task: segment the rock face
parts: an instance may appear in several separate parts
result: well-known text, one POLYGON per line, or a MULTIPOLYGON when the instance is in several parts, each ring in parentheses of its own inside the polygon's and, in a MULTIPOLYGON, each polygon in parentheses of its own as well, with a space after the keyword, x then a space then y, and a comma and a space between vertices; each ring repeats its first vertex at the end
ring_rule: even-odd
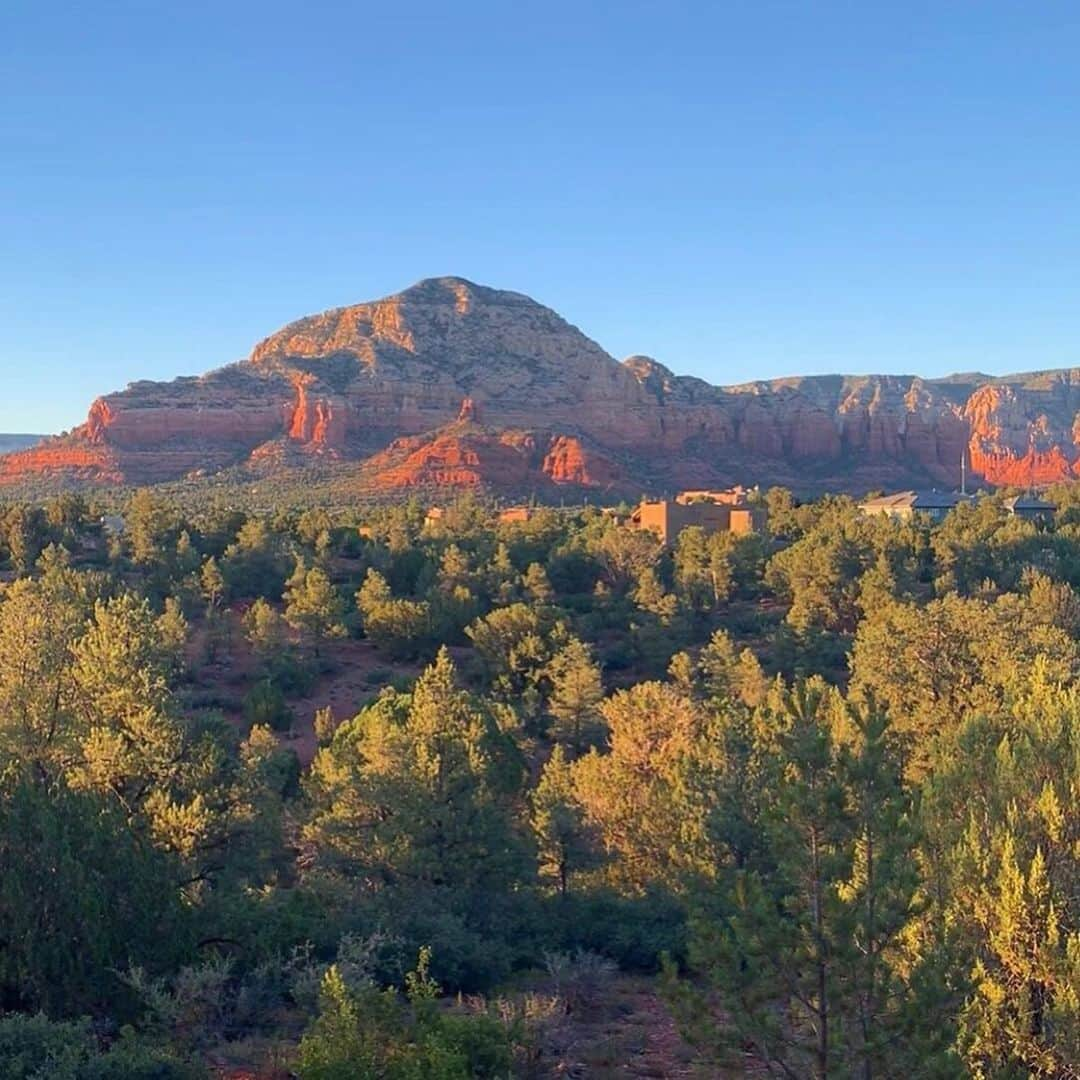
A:
POLYGON ((738 482, 785 483, 804 491, 925 483, 956 484, 964 457, 972 477, 993 484, 1039 484, 1080 474, 1080 370, 996 379, 976 374, 929 381, 912 376, 808 377, 721 387, 675 374, 653 359, 637 355, 619 363, 557 314, 522 295, 446 278, 425 281, 395 296, 298 320, 258 344, 248 360, 196 378, 137 383, 92 404, 86 423, 70 434, 0 458, 0 484, 42 475, 94 482, 156 482, 235 466, 255 468, 286 462, 301 468, 312 455, 354 471, 358 482, 375 489, 485 484, 507 492, 575 487, 622 493, 738 482))

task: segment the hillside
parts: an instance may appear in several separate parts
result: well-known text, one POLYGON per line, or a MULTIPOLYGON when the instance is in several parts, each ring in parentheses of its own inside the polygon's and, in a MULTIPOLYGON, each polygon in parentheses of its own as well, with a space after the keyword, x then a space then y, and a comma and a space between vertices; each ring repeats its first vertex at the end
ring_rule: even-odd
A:
POLYGON ((674 374, 652 358, 635 355, 620 363, 553 311, 518 293, 489 289, 456 277, 426 280, 396 295, 299 319, 259 343, 244 362, 169 383, 140 382, 93 402, 86 423, 67 435, 0 457, 0 482, 152 483, 239 469, 255 476, 329 466, 367 494, 435 486, 486 486, 502 493, 588 491, 610 495, 737 482, 784 483, 804 491, 958 482, 963 455, 972 476, 991 484, 1041 484, 1073 477, 1080 457, 1080 370, 992 378, 978 373, 931 380, 909 375, 813 376, 722 387, 674 374))

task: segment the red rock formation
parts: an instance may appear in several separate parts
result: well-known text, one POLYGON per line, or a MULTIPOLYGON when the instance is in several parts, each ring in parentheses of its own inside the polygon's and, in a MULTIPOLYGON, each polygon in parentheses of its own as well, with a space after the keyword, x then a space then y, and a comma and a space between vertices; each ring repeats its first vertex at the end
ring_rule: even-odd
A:
POLYGON ((291 440, 319 449, 341 450, 345 447, 348 429, 348 407, 327 397, 313 397, 309 392, 309 387, 316 381, 310 377, 297 377, 294 382, 295 402, 292 411, 288 433, 291 440))
POLYGON ((1055 483, 1073 478, 1077 471, 1075 458, 1070 461, 1060 447, 1054 446, 1044 453, 1031 448, 1020 458, 1010 451, 988 452, 981 447, 976 439, 973 443, 970 459, 972 471, 993 485, 1029 487, 1055 483))
POLYGON ((471 483, 647 488, 781 482, 804 489, 958 482, 962 456, 974 478, 994 483, 1041 483, 1074 475, 1080 455, 1080 371, 1050 372, 999 381, 976 375, 936 381, 896 376, 794 378, 722 388, 675 374, 647 356, 618 363, 558 315, 519 294, 492 290, 453 278, 427 281, 385 300, 343 308, 298 320, 256 346, 249 360, 198 378, 138 384, 95 401, 84 425, 67 438, 46 441, 33 451, 0 458, 0 483, 42 474, 108 482, 150 482, 257 461, 285 460, 299 469, 310 450, 361 463, 364 475, 386 475, 386 484, 471 483))
MULTIPOLYGON (((972 470, 991 484, 1024 486, 1051 483, 1072 478, 1076 471, 1078 452, 1076 435, 1069 439, 1064 436, 1060 419, 1056 420, 1039 407, 1058 404, 1044 393, 1032 401, 1032 396, 1008 384, 994 384, 981 387, 974 391, 963 410, 970 426, 969 457, 972 470)), ((1073 412, 1072 424, 1075 429, 1077 413, 1073 412)))
POLYGON ((496 488, 515 490, 528 484, 531 472, 528 450, 508 439, 484 434, 455 434, 449 431, 429 438, 420 437, 398 440, 368 463, 376 486, 383 489, 489 485, 496 488))
POLYGON ((14 483, 29 476, 44 477, 62 477, 92 482, 123 483, 124 475, 116 456, 106 448, 98 445, 74 443, 57 439, 44 441, 36 447, 0 456, 0 483, 14 483))
POLYGON ((608 488, 620 481, 620 472, 616 466, 598 453, 588 450, 577 437, 559 436, 552 439, 543 462, 542 471, 553 483, 592 487, 608 488))

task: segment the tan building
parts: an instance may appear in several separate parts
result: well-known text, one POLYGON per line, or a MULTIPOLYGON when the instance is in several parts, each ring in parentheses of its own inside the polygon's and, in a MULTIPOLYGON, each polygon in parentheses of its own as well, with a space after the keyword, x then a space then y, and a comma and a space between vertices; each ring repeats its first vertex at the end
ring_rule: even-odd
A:
POLYGON ((519 505, 502 509, 498 515, 499 522, 507 523, 518 522, 527 522, 534 516, 535 508, 525 505, 519 505))
POLYGON ((768 520, 765 507, 750 503, 747 490, 740 487, 724 491, 686 491, 671 499, 642 502, 631 516, 629 523, 632 528, 653 531, 667 545, 673 544, 681 531, 689 527, 701 527, 706 533, 727 532, 740 535, 763 531, 768 520))

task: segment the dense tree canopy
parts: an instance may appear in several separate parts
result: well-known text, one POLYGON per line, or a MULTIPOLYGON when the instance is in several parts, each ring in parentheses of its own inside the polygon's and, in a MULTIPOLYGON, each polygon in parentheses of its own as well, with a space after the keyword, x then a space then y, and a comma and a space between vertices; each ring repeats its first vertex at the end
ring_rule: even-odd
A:
POLYGON ((1080 1060, 1080 494, 1064 487, 1053 522, 1010 517, 1000 493, 959 508, 940 523, 865 518, 847 497, 802 504, 781 489, 763 493, 770 531, 747 538, 686 528, 670 547, 627 526, 625 510, 533 508, 506 521, 479 495, 459 499, 428 516, 425 504, 252 509, 149 490, 0 507, 0 1073, 8 1076, 196 1078, 255 1039, 306 1077, 557 1075, 560 1040, 601 982, 619 968, 661 988, 706 1076, 745 1062, 784 1076, 1068 1078, 1080 1060), (544 977, 552 989, 548 1012, 519 980, 544 977))

